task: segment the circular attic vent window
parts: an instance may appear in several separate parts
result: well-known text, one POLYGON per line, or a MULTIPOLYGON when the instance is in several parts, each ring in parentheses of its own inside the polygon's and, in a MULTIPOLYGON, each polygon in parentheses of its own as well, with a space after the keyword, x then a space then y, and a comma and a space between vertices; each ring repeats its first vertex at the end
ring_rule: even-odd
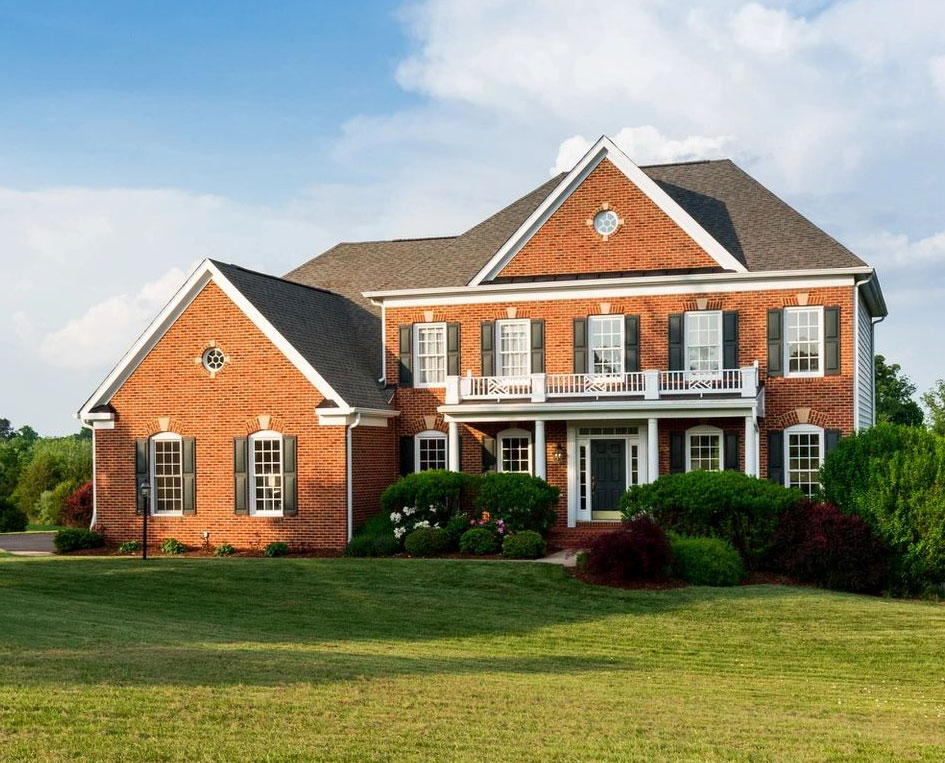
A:
POLYGON ((593 219, 593 226, 595 231, 600 235, 606 237, 614 233, 619 225, 619 220, 617 215, 613 210, 607 209, 598 212, 593 219))
POLYGON ((202 358, 202 362, 205 369, 212 373, 215 373, 222 369, 226 359, 224 354, 218 347, 211 347, 204 351, 202 358))

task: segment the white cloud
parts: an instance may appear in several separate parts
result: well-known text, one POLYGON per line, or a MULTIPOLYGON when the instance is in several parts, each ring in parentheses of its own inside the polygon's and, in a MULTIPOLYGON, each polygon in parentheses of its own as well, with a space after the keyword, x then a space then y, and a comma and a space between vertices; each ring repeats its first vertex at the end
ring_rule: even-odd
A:
POLYGON ((33 323, 28 314, 22 310, 17 310, 12 315, 13 332, 18 339, 22 342, 27 342, 32 338, 33 332, 33 323))
POLYGON ((933 85, 940 97, 945 99, 945 55, 932 57, 929 61, 929 70, 933 85))
POLYGON ((68 369, 82 369, 100 367, 115 363, 125 352, 147 323, 158 313, 184 281, 187 274, 180 268, 173 268, 156 280, 145 284, 136 294, 111 296, 92 306, 80 317, 69 320, 64 327, 47 335, 41 342, 42 357, 53 366, 68 369))
POLYGON ((877 267, 891 270, 920 269, 945 266, 945 230, 913 241, 905 233, 893 233, 886 231, 880 231, 860 240, 857 249, 861 256, 877 267))
POLYGON ((735 42, 744 49, 765 55, 777 54, 782 55, 794 53, 803 45, 813 42, 810 26, 805 19, 794 17, 784 9, 765 8, 754 1, 738 9, 730 19, 735 42))

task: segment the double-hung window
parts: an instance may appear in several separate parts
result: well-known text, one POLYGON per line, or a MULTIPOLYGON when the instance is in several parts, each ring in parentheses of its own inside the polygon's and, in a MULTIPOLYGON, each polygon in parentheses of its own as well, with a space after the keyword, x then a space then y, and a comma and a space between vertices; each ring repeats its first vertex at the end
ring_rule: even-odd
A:
POLYGON ((686 370, 693 372, 714 373, 722 370, 722 313, 718 311, 700 311, 685 313, 686 370))
POLYGON ((709 471, 719 471, 723 468, 722 431, 713 427, 694 427, 686 432, 687 451, 686 456, 686 471, 704 470, 709 471))
POLYGON ((505 320, 496 322, 497 356, 498 365, 497 372, 499 376, 512 377, 528 376, 531 372, 530 335, 530 320, 505 320))
POLYGON ((152 513, 168 515, 183 514, 183 456, 182 439, 179 435, 171 433, 161 433, 151 438, 151 475, 152 513))
POLYGON ((594 375, 601 376, 609 376, 620 375, 624 373, 624 364, 625 342, 624 338, 625 320, 623 315, 609 315, 605 316, 591 316, 588 320, 590 353, 589 364, 589 372, 594 375))
POLYGON ((799 488, 806 496, 811 497, 817 492, 820 486, 819 475, 824 453, 824 429, 811 425, 799 425, 785 429, 786 482, 787 486, 799 488))
POLYGON ((447 330, 445 322, 433 324, 417 324, 415 328, 414 353, 416 370, 415 379, 415 386, 424 387, 441 386, 445 384, 447 368, 447 330))
POLYGON ((499 433, 498 437, 499 447, 499 472, 512 472, 531 473, 532 467, 532 444, 531 435, 528 431, 519 429, 509 429, 499 433))
POLYGON ((824 343, 823 308, 817 305, 816 307, 793 307, 784 309, 786 343, 785 344, 786 357, 785 366, 787 375, 802 376, 818 376, 823 374, 824 343))
POLYGON ((284 485, 283 458, 283 436, 276 432, 260 432, 250 437, 250 445, 252 476, 250 493, 252 514, 259 515, 281 515, 283 511, 283 489, 284 485))
POLYGON ((414 439, 415 451, 415 470, 419 472, 434 469, 447 469, 447 438, 444 433, 433 430, 427 430, 416 435, 414 439))

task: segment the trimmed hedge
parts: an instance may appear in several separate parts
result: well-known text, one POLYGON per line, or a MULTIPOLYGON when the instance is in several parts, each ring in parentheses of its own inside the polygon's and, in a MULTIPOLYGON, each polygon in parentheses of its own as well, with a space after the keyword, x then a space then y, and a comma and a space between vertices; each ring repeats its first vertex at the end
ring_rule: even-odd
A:
POLYGON ((61 553, 70 551, 100 547, 104 545, 104 538, 101 534, 86 529, 70 528, 58 531, 54 537, 54 545, 57 551, 61 553))
POLYGON ((527 474, 515 473, 490 473, 481 479, 474 505, 478 512, 487 513, 494 519, 502 519, 509 532, 534 531, 544 535, 552 528, 556 520, 555 506, 559 500, 560 490, 541 479, 527 474))
POLYGON ((814 583, 826 588, 855 592, 879 592, 886 583, 888 570, 886 549, 863 519, 855 515, 844 514, 837 506, 830 504, 817 504, 805 502, 785 513, 781 520, 772 555, 772 566, 797 580, 814 583))
POLYGON ((544 539, 539 533, 529 530, 525 530, 506 537, 502 544, 503 557, 514 559, 537 559, 546 555, 546 544, 544 539))
POLYGON ((459 513, 467 495, 476 488, 479 478, 473 475, 445 470, 429 470, 403 476, 385 490, 381 496, 381 506, 383 514, 402 513, 404 508, 414 509, 413 517, 416 521, 425 520, 435 523, 445 523, 452 516, 459 513))
POLYGON ((461 552, 476 555, 486 555, 498 552, 499 548, 499 538, 494 530, 486 527, 477 527, 468 530, 461 536, 459 544, 461 552))
POLYGON ((664 577, 669 568, 672 558, 671 548, 665 532, 646 516, 636 518, 626 523, 622 529, 600 535, 592 542, 584 568, 592 574, 617 580, 655 579, 664 577))
POLYGON ((709 537, 690 537, 671 535, 670 542, 673 559, 672 568, 675 575, 694 585, 722 587, 739 585, 745 577, 745 566, 740 555, 731 544, 719 538, 709 537))
POLYGON ((825 501, 836 504, 843 513, 859 515, 883 542, 889 553, 889 589, 896 594, 915 594, 934 593, 945 581, 945 438, 920 428, 887 424, 880 424, 872 428, 841 439, 837 447, 827 454, 821 473, 825 501))
POLYGON ((728 542, 738 550, 750 568, 755 568, 771 547, 781 514, 803 499, 799 491, 733 471, 694 471, 686 473, 664 475, 651 484, 633 486, 621 497, 620 506, 624 519, 630 519, 642 513, 649 513, 665 531, 691 537, 718 537, 728 542))
POLYGON ((442 528, 424 527, 415 530, 407 535, 404 544, 406 553, 413 557, 429 557, 444 553, 450 549, 450 536, 442 528))

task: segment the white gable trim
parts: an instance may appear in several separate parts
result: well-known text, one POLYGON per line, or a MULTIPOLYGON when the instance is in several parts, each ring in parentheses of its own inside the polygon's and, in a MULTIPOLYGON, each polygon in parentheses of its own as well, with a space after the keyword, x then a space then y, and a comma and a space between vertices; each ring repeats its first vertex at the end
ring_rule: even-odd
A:
POLYGON ((524 222, 468 284, 474 287, 495 277, 511 260, 562 204, 605 158, 609 159, 617 168, 686 233, 713 259, 724 269, 739 272, 747 272, 746 267, 740 262, 701 226, 676 202, 636 165, 606 136, 602 136, 591 148, 542 203, 524 222))
POLYGON ((204 260, 193 271, 182 286, 141 335, 108 376, 78 412, 77 417, 83 421, 92 421, 95 417, 90 410, 108 402, 137 368, 143 360, 207 284, 213 281, 226 295, 283 354, 324 397, 332 401, 343 411, 349 411, 349 406, 318 372, 223 274, 210 260, 204 260))

